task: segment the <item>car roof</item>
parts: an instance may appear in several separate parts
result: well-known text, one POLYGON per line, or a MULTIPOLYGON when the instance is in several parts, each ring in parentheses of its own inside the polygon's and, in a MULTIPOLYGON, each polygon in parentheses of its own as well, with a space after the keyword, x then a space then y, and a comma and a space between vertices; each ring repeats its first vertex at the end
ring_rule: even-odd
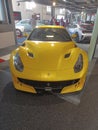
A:
POLYGON ((31 20, 32 19, 23 19, 19 21, 31 20))
POLYGON ((41 26, 36 26, 36 28, 55 28, 66 29, 62 26, 54 25, 39 25, 41 26))

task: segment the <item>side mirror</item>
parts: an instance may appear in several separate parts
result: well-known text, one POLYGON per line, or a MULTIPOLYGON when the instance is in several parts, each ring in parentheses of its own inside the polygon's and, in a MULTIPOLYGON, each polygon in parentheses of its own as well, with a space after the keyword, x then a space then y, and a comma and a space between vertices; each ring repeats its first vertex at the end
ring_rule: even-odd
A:
POLYGON ((73 39, 77 37, 77 34, 72 34, 71 37, 73 39))

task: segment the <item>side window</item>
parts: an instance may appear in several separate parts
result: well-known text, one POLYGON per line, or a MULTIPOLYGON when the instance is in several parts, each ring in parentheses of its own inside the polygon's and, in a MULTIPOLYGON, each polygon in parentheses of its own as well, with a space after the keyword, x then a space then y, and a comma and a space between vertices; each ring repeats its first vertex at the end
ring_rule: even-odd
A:
POLYGON ((30 24, 30 21, 28 20, 24 20, 26 21, 22 21, 21 24, 30 24))
POLYGON ((26 24, 26 21, 21 21, 21 24, 26 24))
POLYGON ((30 26, 32 23, 30 20, 29 22, 30 26))
POLYGON ((30 21, 28 20, 27 19, 26 24, 30 24, 30 21))
POLYGON ((77 28, 77 25, 70 25, 69 29, 70 28, 77 28))
POLYGON ((77 25, 73 25, 74 28, 77 28, 77 25))
POLYGON ((67 27, 72 28, 77 28, 77 25, 71 25, 71 24, 67 27))

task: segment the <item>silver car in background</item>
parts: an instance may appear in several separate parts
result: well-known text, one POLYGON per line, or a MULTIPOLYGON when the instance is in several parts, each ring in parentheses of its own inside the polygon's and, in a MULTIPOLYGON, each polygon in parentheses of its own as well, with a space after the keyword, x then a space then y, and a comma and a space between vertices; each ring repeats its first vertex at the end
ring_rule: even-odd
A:
POLYGON ((93 24, 83 23, 79 24, 71 24, 67 27, 67 31, 68 31, 70 35, 75 34, 76 34, 76 38, 74 39, 76 42, 80 42, 86 40, 86 41, 90 41, 92 34, 93 28, 93 24))
MULTIPOLYGON (((22 20, 21 20, 15 24, 16 34, 18 36, 23 36, 25 32, 26 33, 30 33, 32 31, 33 27, 32 23, 32 19, 24 19, 22 20)), ((45 25, 39 20, 36 21, 36 26, 43 25, 45 25)))
POLYGON ((18 36, 22 36, 24 32, 31 32, 32 30, 32 23, 30 19, 23 19, 25 20, 21 20, 15 24, 16 34, 18 36))

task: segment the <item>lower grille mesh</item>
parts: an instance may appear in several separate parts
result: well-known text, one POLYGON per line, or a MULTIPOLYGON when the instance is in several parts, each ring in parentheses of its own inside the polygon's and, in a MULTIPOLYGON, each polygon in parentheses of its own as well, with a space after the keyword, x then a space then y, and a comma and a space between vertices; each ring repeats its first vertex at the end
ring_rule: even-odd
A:
POLYGON ((46 81, 38 81, 30 80, 19 78, 18 79, 19 81, 25 84, 32 86, 36 89, 36 90, 41 89, 39 90, 44 89, 47 87, 53 88, 52 89, 52 91, 55 91, 60 92, 64 87, 75 84, 80 80, 78 79, 73 80, 61 81, 52 81, 54 82, 46 81))

